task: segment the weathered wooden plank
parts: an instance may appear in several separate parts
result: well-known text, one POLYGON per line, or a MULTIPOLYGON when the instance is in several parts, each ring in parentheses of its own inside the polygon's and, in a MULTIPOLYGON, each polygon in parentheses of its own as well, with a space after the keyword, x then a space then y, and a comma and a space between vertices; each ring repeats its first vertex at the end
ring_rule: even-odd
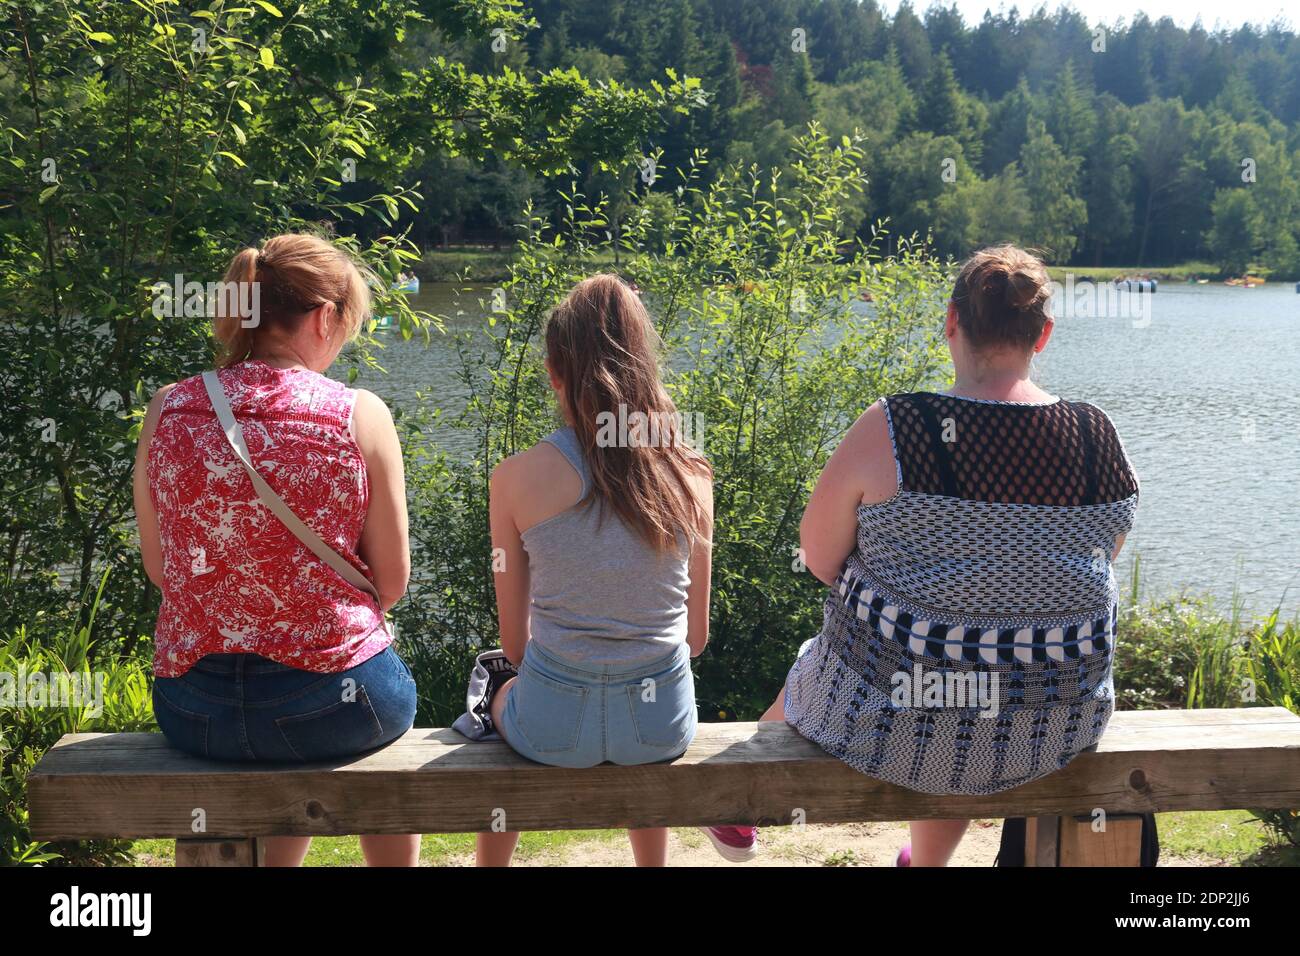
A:
POLYGON ((799 811, 812 823, 1088 814, 1099 807, 1110 813, 1300 806, 1300 719, 1280 707, 1210 711, 1123 712, 1115 715, 1096 751, 1082 755, 1062 771, 1018 789, 986 797, 928 796, 881 783, 855 772, 781 723, 703 724, 690 751, 672 763, 570 770, 529 763, 500 742, 471 743, 448 729, 416 729, 380 751, 343 761, 310 765, 226 764, 193 759, 168 747, 157 734, 69 735, 46 755, 28 777, 32 830, 38 839, 191 837, 195 809, 205 811, 208 837, 482 831, 504 812, 507 827, 524 830, 737 823, 787 825, 799 811))
MULTIPOLYGON (((1099 747, 1099 751, 1147 750, 1165 743, 1181 751, 1207 749, 1217 750, 1256 746, 1259 741, 1295 742, 1300 719, 1282 707, 1182 711, 1126 711, 1115 714, 1099 747), (1252 730, 1250 737, 1234 732, 1244 725, 1252 730)), ((417 728, 362 761, 393 755, 410 757, 407 751, 416 750, 422 755, 444 748, 457 751, 457 763, 496 764, 508 748, 495 742, 472 744, 450 728, 417 728)), ((137 756, 153 751, 173 762, 190 760, 169 746, 157 733, 66 734, 50 753, 81 740, 97 740, 94 760, 121 749, 137 756)), ((754 723, 702 724, 696 742, 680 760, 689 761, 713 756, 753 736, 754 723)), ((790 730, 763 740, 762 759, 782 758, 788 754, 805 754, 829 759, 819 748, 790 730)), ((235 773, 246 772, 249 764, 204 764, 208 767, 222 766, 235 773)), ((756 755, 732 751, 722 759, 750 760, 756 755)))
POLYGON ((1060 824, 1060 840, 1059 865, 1063 867, 1112 867, 1139 866, 1141 862, 1142 828, 1142 816, 1107 813, 1104 830, 1095 830, 1091 816, 1062 818, 1060 824))
POLYGON ((176 839, 175 852, 175 867, 258 867, 264 865, 265 853, 265 843, 254 838, 206 839, 176 839))

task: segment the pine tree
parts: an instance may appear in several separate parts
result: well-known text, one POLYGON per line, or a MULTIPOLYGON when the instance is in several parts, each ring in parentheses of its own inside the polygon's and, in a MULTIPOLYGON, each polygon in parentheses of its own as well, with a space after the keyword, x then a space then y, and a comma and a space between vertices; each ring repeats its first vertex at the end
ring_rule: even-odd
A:
POLYGON ((1047 129, 1066 154, 1070 156, 1083 156, 1092 144, 1096 121, 1089 95, 1084 91, 1077 80, 1073 60, 1067 60, 1055 84, 1048 102, 1047 129))
POLYGON ((1034 120, 1030 124, 1030 135, 1022 151, 1020 163, 1030 204, 1029 242, 1042 250, 1052 261, 1063 263, 1069 260, 1075 249, 1078 235, 1087 222, 1087 208, 1083 200, 1077 196, 1080 160, 1066 156, 1040 121, 1034 120))

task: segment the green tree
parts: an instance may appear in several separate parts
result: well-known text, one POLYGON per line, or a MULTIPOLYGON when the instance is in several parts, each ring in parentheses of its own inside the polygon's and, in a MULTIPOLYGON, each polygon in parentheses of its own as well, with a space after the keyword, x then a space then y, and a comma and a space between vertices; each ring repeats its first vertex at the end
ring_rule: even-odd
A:
POLYGON ((1022 78, 1008 94, 1001 99, 990 109, 985 151, 983 156, 984 172, 991 174, 1005 168, 1009 164, 1017 161, 1027 138, 1030 120, 1040 111, 1037 99, 1022 78))
POLYGON ((1077 81, 1073 60, 1065 62, 1048 99, 1048 108, 1044 117, 1047 130, 1067 156, 1082 157, 1092 145, 1097 118, 1089 97, 1077 81))
POLYGON ((1029 233, 1031 212, 1029 198, 1017 166, 1011 163, 995 176, 985 180, 973 176, 961 182, 956 189, 944 195, 939 202, 939 223, 952 223, 945 240, 938 243, 939 251, 957 257, 964 257, 974 250, 985 246, 1006 243, 1022 244, 1029 233))
POLYGON ((1189 113, 1180 102, 1171 100, 1152 100, 1134 109, 1135 139, 1138 147, 1134 165, 1137 176, 1137 265, 1146 264, 1152 246, 1169 244, 1162 241, 1161 229, 1187 207, 1204 172, 1204 165, 1196 155, 1193 146, 1199 136, 1196 127, 1204 119, 1198 114, 1189 113))
POLYGON ((774 115, 789 128, 804 129, 813 116, 814 81, 809 56, 792 52, 784 55, 773 65, 774 90, 771 108, 774 115))
POLYGON ((903 0, 896 13, 889 31, 890 42, 897 50, 901 65, 908 80, 914 87, 919 85, 929 73, 931 66, 932 48, 923 23, 916 15, 909 0, 903 0))
POLYGON ((1040 122, 1031 120, 1029 139, 1022 150, 1020 163, 1029 200, 1030 215, 1026 240, 1056 262, 1067 262, 1076 247, 1077 238, 1087 221, 1087 206, 1077 194, 1081 160, 1066 156, 1040 122))
POLYGON ((1272 274, 1288 278, 1300 275, 1300 244, 1297 240, 1300 233, 1300 154, 1289 150, 1285 142, 1270 141, 1261 147, 1252 158, 1255 162, 1255 182, 1243 185, 1250 194, 1258 211, 1262 236, 1259 251, 1259 263, 1272 274))
POLYGON ((941 52, 932 58, 930 70, 921 87, 917 123, 920 129, 940 136, 947 135, 959 138, 965 127, 961 94, 947 53, 941 52))
POLYGON ((1081 247, 1091 247, 1094 265, 1100 265, 1104 255, 1109 251, 1122 255, 1134 231, 1134 177, 1132 165, 1137 153, 1137 143, 1131 132, 1132 121, 1127 108, 1106 94, 1099 105, 1095 135, 1087 155, 1084 175, 1083 194, 1087 207, 1087 222, 1085 235, 1081 238, 1081 247))
POLYGON ((971 163, 978 164, 983 148, 983 134, 987 121, 987 112, 982 104, 965 96, 958 85, 950 60, 944 51, 932 58, 930 71, 921 88, 914 123, 916 129, 930 132, 938 136, 951 136, 962 144, 964 154, 971 163))
POLYGON ((1239 187, 1218 190, 1211 210, 1212 224, 1205 237, 1213 259, 1226 273, 1240 276, 1248 270, 1262 244, 1262 219, 1254 201, 1246 188, 1239 187))
MULTIPOLYGON (((387 234, 366 241, 340 236, 340 242, 387 280, 417 257, 402 236, 422 197, 408 176, 425 155, 494 156, 543 174, 568 167, 576 160, 614 169, 669 112, 690 109, 699 99, 698 81, 673 79, 638 90, 613 82, 594 86, 575 70, 479 72, 439 54, 412 66, 408 43, 481 38, 482 57, 517 44, 532 22, 514 0, 393 0, 367 9, 345 0, 321 0, 282 10, 271 3, 215 4, 185 13, 164 0, 70 0, 56 5, 2 0, 4 79, 0 163, 0 276, 0 424, 7 439, 0 448, 0 495, 8 503, 0 569, 0 626, 42 612, 48 622, 74 607, 104 566, 113 568, 97 626, 134 636, 148 625, 155 599, 141 571, 130 532, 132 443, 145 403, 157 386, 203 368, 211 359, 204 317, 158 317, 157 282, 215 280, 237 246, 284 229, 329 230, 332 224, 375 220, 387 234)), ((379 307, 398 318, 403 335, 428 332, 431 317, 415 314, 400 295, 384 292, 379 307)), ((373 361, 363 346, 350 361, 373 361)))
POLYGON ((889 218, 888 230, 896 240, 916 236, 922 238, 932 234, 943 242, 942 251, 955 253, 966 228, 966 219, 960 205, 945 197, 950 196, 964 183, 975 178, 958 141, 950 136, 939 137, 924 132, 911 134, 884 151, 878 163, 872 166, 878 172, 873 183, 873 209, 889 218))

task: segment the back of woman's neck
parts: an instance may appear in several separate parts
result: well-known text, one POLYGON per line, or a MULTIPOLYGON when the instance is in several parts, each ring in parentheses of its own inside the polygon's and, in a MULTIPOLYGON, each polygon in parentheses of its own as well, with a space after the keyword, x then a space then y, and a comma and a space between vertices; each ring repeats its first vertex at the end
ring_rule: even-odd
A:
POLYGON ((1039 402, 1049 400, 1053 397, 1036 385, 1024 374, 1016 370, 1009 370, 1005 372, 990 371, 977 376, 959 376, 947 392, 956 396, 984 400, 1026 402, 1039 402))
POLYGON ((249 361, 256 361, 282 370, 297 369, 307 370, 308 366, 299 358, 287 355, 271 353, 255 353, 249 355, 249 361))

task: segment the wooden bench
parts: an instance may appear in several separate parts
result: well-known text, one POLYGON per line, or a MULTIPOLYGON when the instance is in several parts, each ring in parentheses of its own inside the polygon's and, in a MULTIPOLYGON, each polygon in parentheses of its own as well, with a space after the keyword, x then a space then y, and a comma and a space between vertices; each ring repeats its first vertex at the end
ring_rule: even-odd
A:
POLYGON ((703 724, 689 752, 669 763, 632 767, 605 765, 583 771, 546 767, 521 759, 500 742, 471 743, 450 729, 414 729, 386 748, 356 758, 312 765, 228 764, 195 759, 170 748, 159 734, 66 735, 36 766, 27 780, 33 837, 48 841, 97 838, 175 838, 177 865, 257 865, 259 836, 471 832, 493 829, 550 830, 743 823, 768 826, 941 818, 1030 817, 1027 860, 1030 865, 1137 864, 1137 812, 1300 807, 1300 718, 1282 708, 1125 712, 1115 714, 1100 745, 1049 777, 997 795, 973 797, 932 796, 900 789, 859 774, 780 723, 703 724), (1094 833, 1093 815, 1098 808, 1106 812, 1105 833, 1094 833))

